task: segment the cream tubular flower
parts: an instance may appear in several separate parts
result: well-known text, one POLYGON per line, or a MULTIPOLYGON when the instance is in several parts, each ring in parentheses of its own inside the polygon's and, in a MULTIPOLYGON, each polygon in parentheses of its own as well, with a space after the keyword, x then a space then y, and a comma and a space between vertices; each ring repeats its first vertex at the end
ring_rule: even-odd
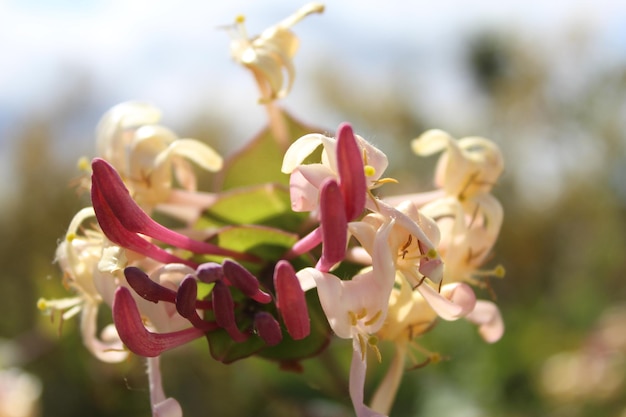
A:
POLYGON ((435 179, 435 184, 440 188, 444 188, 447 194, 455 196, 461 200, 467 199, 475 195, 488 193, 496 182, 504 167, 504 161, 500 150, 496 144, 489 140, 481 137, 467 137, 457 141, 447 133, 440 130, 429 130, 416 139, 412 141, 411 145, 414 152, 419 155, 425 156, 444 151, 438 163, 435 179))
POLYGON ((82 317, 80 324, 83 342, 89 351, 100 360, 106 362, 120 362, 128 356, 113 324, 105 326, 99 338, 97 335, 97 320, 98 308, 103 301, 110 303, 110 298, 118 282, 111 269, 103 271, 103 253, 110 257, 117 252, 115 246, 111 246, 108 241, 100 231, 86 228, 80 236, 79 231, 86 220, 95 216, 93 208, 84 208, 77 213, 70 224, 64 240, 59 244, 56 254, 56 259, 64 273, 64 281, 67 286, 78 293, 77 297, 57 300, 50 300, 40 299, 37 306, 42 310, 46 311, 60 310, 64 312, 61 319, 66 320, 80 312, 82 317))
POLYGON ((423 207, 421 211, 436 221, 442 236, 438 249, 446 265, 444 276, 445 282, 465 281, 474 284, 479 283, 476 278, 487 275, 502 276, 505 271, 500 267, 493 271, 484 271, 479 268, 488 260, 501 228, 503 217, 503 211, 499 202, 491 194, 477 195, 472 199, 471 203, 474 207, 473 211, 469 213, 462 207, 470 202, 463 203, 452 197, 437 200, 423 207))
POLYGON ((251 70, 262 92, 261 102, 266 102, 285 97, 291 89, 295 75, 295 70, 292 61, 297 51, 299 43, 297 38, 290 29, 294 25, 307 16, 314 13, 322 13, 325 7, 319 3, 309 3, 287 18, 263 31, 259 36, 249 38, 244 25, 245 19, 242 15, 236 18, 235 27, 230 47, 232 57, 235 61, 251 70))
POLYGON ((146 209, 150 209, 159 204, 168 202, 171 196, 174 176, 185 191, 195 191, 196 187, 195 175, 189 161, 208 171, 217 171, 221 169, 223 162, 221 157, 209 146, 195 139, 179 139, 174 132, 156 123, 160 120, 160 111, 149 104, 137 102, 127 102, 115 106, 104 115, 97 128, 97 141, 99 155, 117 169, 132 194, 139 204, 146 209))

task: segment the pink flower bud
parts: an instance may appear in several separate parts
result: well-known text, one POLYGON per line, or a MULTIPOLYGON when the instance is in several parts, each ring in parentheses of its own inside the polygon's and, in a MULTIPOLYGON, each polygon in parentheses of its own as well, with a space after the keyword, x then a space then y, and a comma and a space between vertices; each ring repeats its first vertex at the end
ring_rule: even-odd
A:
POLYGON ((156 303, 159 301, 165 301, 174 303, 176 299, 176 292, 168 288, 162 286, 155 282, 144 272, 139 268, 130 266, 124 269, 124 274, 129 285, 138 295, 147 300, 156 303))
POLYGON ((341 190, 344 200, 345 213, 347 221, 351 221, 358 217, 363 211, 365 206, 367 191, 366 177, 365 177, 363 157, 359 146, 354 135, 352 128, 349 123, 343 123, 338 127, 337 134, 337 161, 339 178, 341 190))
POLYGON ((344 201, 338 183, 333 179, 328 179, 321 185, 320 208, 320 228, 322 232, 322 254, 316 267, 319 271, 327 272, 337 263, 344 260, 347 242, 347 223, 346 214, 342 207, 344 207, 344 201))
POLYGON ((212 323, 205 321, 201 318, 196 310, 197 298, 197 281, 191 276, 187 276, 182 282, 178 290, 176 297, 176 309, 181 316, 189 320, 194 327, 207 331, 212 330, 216 328, 215 323, 212 323))
POLYGON ((282 317, 286 328, 291 337, 295 340, 299 340, 304 338, 310 334, 310 320, 304 292, 296 275, 295 271, 290 263, 284 260, 280 260, 277 264, 274 271, 274 284, 276 295, 276 305, 282 317))
POLYGON ((215 282, 224 278, 223 266, 214 262, 210 262, 199 265, 196 271, 197 276, 200 281, 207 283, 211 283, 215 282))
POLYGON ((223 263, 223 272, 225 277, 233 286, 237 288, 245 295, 260 303, 266 304, 271 302, 271 296, 267 293, 260 290, 259 283, 256 277, 245 268, 236 262, 229 260, 225 260, 223 263))
POLYGON ((249 337, 239 330, 235 321, 234 310, 234 303, 228 287, 221 281, 216 281, 212 292, 213 310, 217 324, 226 330, 233 340, 239 342, 243 342, 249 337))
POLYGON ((259 336, 267 345, 272 346, 276 345, 282 341, 282 335, 280 326, 276 319, 268 312, 261 311, 255 314, 254 321, 254 326, 259 336))

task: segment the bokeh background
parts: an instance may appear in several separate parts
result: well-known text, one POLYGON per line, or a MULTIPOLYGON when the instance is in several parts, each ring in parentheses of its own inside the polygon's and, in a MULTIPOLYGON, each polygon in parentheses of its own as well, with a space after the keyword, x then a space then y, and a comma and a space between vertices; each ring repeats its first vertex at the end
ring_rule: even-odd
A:
MULTIPOLYGON (((340 121, 350 121, 358 132, 389 154, 390 175, 399 179, 398 192, 430 189, 435 159, 420 159, 408 151, 409 141, 428 128, 442 128, 457 137, 480 135, 498 142, 506 156, 506 172, 494 191, 505 207, 505 223, 492 261, 506 266, 506 278, 492 283, 507 326, 505 337, 494 345, 485 345, 468 322, 445 323, 419 341, 450 360, 407 373, 392 415, 459 417, 508 416, 626 416, 626 21, 626 3, 618 1, 398 1, 328 0, 326 13, 309 17, 294 29, 301 40, 295 87, 282 106, 303 122, 333 130, 340 121)), ((228 1, 120 0, 5 0, 0 3, 0 389, 0 416, 149 416, 148 389, 140 357, 115 365, 101 364, 82 347, 75 320, 58 325, 35 309, 37 298, 67 296, 53 258, 56 245, 74 213, 88 202, 73 190, 79 156, 94 156, 94 127, 109 107, 132 98, 152 102, 164 111, 164 123, 182 136, 203 139, 227 156, 265 125, 252 77, 229 59, 227 33, 217 28, 244 12, 251 35, 292 13, 301 3, 283 0, 228 1), (33 412, 17 413, 20 404, 32 404, 33 412)), ((274 364, 253 359, 227 366, 211 361, 204 340, 163 356, 166 391, 180 400, 187 416, 350 416, 351 412, 346 387, 349 346, 336 342, 322 358, 305 362, 305 376, 280 372, 274 364)), ((384 367, 369 377, 369 393, 384 367)))

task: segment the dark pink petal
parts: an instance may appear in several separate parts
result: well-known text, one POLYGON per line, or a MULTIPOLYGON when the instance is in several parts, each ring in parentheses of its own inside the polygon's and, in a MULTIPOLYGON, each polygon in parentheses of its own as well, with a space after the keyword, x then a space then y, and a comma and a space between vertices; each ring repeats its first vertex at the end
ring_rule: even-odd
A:
POLYGON ((247 334, 243 333, 239 330, 235 321, 234 310, 234 303, 228 287, 221 281, 216 281, 212 293, 213 308, 215 319, 218 325, 226 330, 233 340, 238 342, 242 342, 249 338, 247 334))
POLYGON ((282 334, 279 323, 277 321, 269 312, 259 312, 255 314, 254 321, 254 326, 259 336, 267 345, 272 346, 279 344, 282 339, 282 334))
POLYGON ((163 263, 182 263, 195 268, 196 264, 192 262, 180 258, 172 254, 144 239, 136 234, 129 231, 122 225, 111 209, 100 191, 99 187, 94 184, 91 190, 91 199, 98 222, 103 232, 109 240, 118 245, 163 263))
POLYGON ((304 292, 297 277, 294 269, 290 263, 284 260, 280 260, 276 265, 273 278, 276 295, 276 305, 282 317, 286 328, 291 337, 295 340, 299 340, 309 335, 310 331, 310 320, 304 292))
POLYGON ((245 268, 236 262, 230 260, 226 260, 222 263, 224 275, 234 287, 238 288, 242 293, 260 303, 266 304, 271 301, 271 296, 260 289, 258 279, 245 268))
POLYGON ((360 148, 355 137, 351 125, 344 123, 339 126, 337 133, 337 162, 340 185, 342 194, 344 198, 345 210, 347 221, 351 221, 361 215, 365 206, 367 192, 367 188, 363 158, 360 148))
POLYGON ((130 195, 117 171, 106 161, 96 157, 92 162, 92 190, 96 188, 108 205, 113 216, 117 218, 124 228, 133 233, 140 233, 176 247, 188 250, 198 254, 209 254, 234 257, 240 259, 253 260, 257 259, 249 255, 225 249, 209 243, 194 240, 189 237, 173 231, 157 223, 140 208, 130 195))
POLYGON ((176 295, 176 309, 181 316, 189 320, 194 327, 206 331, 217 329, 217 324, 203 320, 196 311, 197 305, 197 281, 191 276, 189 276, 183 280, 176 295))
POLYGON ((347 242, 347 222, 345 210, 340 209, 345 206, 342 194, 338 184, 334 179, 328 179, 321 185, 320 208, 320 226, 323 244, 322 249, 322 255, 315 267, 322 272, 328 272, 332 266, 344 259, 347 242))
POLYGON ((144 325, 140 314, 129 289, 125 287, 119 287, 116 291, 112 308, 114 322, 119 335, 124 344, 134 353, 146 357, 155 357, 168 350, 187 343, 204 335, 204 331, 193 327, 175 332, 167 333, 154 333, 147 330, 144 325))
POLYGON ((138 295, 147 300, 156 303, 159 301, 164 301, 174 303, 176 299, 176 292, 168 288, 164 287, 152 280, 151 280, 149 276, 139 268, 130 266, 124 269, 124 274, 129 285, 138 295))

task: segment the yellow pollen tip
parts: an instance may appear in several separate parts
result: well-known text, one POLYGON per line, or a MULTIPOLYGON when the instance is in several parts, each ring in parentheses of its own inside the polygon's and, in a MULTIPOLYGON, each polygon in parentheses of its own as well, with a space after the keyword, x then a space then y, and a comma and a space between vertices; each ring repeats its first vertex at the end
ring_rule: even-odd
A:
POLYGON ((365 165, 364 168, 365 176, 367 177, 371 177, 375 175, 376 173, 376 172, 375 168, 370 165, 365 165))
POLYGON ((241 14, 235 17, 235 23, 238 24, 243 24, 245 21, 245 16, 241 14))
POLYGON ((380 309, 375 315, 364 323, 367 327, 368 326, 374 323, 379 319, 382 314, 382 312, 380 309))
POLYGON ((438 353, 432 353, 429 358, 431 363, 435 364, 440 362, 441 360, 442 359, 440 354, 438 353))
POLYGON ((358 321, 358 319, 355 313, 351 311, 348 312, 348 313, 350 320, 352 326, 356 326, 358 321))
POLYGON ((505 268, 501 265, 499 265, 494 269, 494 273, 495 277, 502 278, 505 276, 506 272, 505 268))
POLYGON ((77 162, 77 168, 81 171, 83 171, 88 172, 90 168, 90 163, 88 159, 89 158, 82 156, 77 162))
POLYGON ((431 258, 435 258, 439 255, 438 254, 436 250, 437 249, 432 248, 427 252, 427 257, 433 259, 431 258))
POLYGON ((41 298, 37 301, 37 308, 42 311, 44 311, 48 309, 47 299, 41 298))
POLYGON ((68 233, 66 236, 66 241, 71 242, 77 237, 75 233, 68 233))

